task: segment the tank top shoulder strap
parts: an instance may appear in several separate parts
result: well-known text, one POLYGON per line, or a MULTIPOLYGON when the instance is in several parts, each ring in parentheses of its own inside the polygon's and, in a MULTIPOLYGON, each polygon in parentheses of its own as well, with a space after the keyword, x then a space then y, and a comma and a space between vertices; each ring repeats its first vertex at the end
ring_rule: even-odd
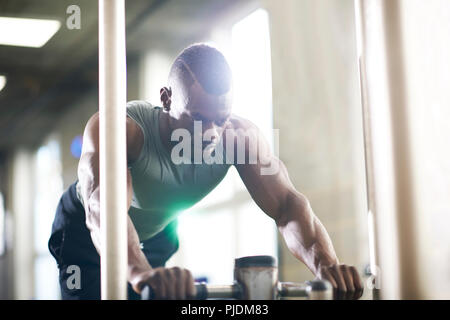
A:
POLYGON ((149 163, 152 152, 153 153, 158 149, 159 129, 159 112, 161 108, 146 101, 136 100, 127 103, 126 112, 127 116, 135 121, 141 129, 144 137, 144 143, 137 160, 129 165, 131 167, 141 167, 144 169, 149 163))

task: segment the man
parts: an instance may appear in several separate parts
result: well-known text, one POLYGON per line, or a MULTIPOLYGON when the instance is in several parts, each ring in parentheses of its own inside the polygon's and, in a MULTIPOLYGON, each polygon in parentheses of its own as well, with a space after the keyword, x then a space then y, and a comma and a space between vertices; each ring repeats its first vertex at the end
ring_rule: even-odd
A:
MULTIPOLYGON (((179 246, 175 230, 177 213, 195 204, 213 189, 223 178, 231 165, 235 166, 253 199, 264 212, 273 218, 293 255, 306 264, 316 277, 329 280, 336 290, 358 297, 363 290, 356 268, 339 263, 327 232, 313 212, 307 199, 293 187, 282 162, 269 151, 268 145, 254 124, 247 120, 232 114, 232 81, 230 68, 222 54, 216 49, 204 44, 196 44, 187 48, 176 58, 169 75, 168 86, 160 90, 162 109, 143 101, 134 101, 127 104, 127 138, 128 244, 128 263, 129 299, 138 298, 143 287, 148 284, 154 291, 157 299, 179 299, 192 298, 194 294, 194 282, 190 271, 179 268, 164 268, 165 263, 179 246)), ((63 194, 58 207, 48 248, 59 264, 62 299, 100 299, 100 287, 99 132, 99 119, 96 113, 87 123, 84 134, 83 147, 78 169, 78 180, 63 194), (73 265, 81 270, 81 283, 73 283, 73 265)))

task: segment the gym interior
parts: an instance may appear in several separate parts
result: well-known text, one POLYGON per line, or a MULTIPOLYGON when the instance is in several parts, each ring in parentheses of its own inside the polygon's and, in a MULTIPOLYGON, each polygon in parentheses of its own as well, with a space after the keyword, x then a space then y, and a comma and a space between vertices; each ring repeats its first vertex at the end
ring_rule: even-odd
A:
MULTIPOLYGON (((315 214, 326 228, 340 262, 356 267, 364 287, 361 299, 450 299, 450 125, 450 59, 450 13, 450 1, 443 0, 126 0, 125 5, 126 47, 126 101, 143 100, 160 105, 160 89, 165 85, 173 61, 183 49, 194 43, 207 43, 219 49, 229 62, 233 75, 233 113, 249 119, 260 128, 274 153, 284 162, 294 187, 307 197, 315 214)), ((99 2, 90 0, 0 0, 0 299, 61 299, 57 265, 48 248, 48 241, 60 196, 76 179, 86 123, 99 108, 99 2)), ((315 278, 310 270, 291 253, 273 221, 253 200, 235 168, 231 167, 223 181, 199 202, 178 215, 179 250, 167 261, 167 266, 181 266, 190 270, 195 279, 213 285, 232 283, 235 258, 269 254, 277 259, 279 281, 305 282, 315 278)))

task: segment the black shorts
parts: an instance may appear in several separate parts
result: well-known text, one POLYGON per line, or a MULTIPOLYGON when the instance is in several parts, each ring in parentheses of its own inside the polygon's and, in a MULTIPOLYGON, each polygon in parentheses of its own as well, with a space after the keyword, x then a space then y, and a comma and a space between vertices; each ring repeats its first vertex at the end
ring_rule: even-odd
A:
MULTIPOLYGON (((50 252, 56 260, 59 270, 59 280, 62 299, 92 300, 101 298, 100 269, 100 258, 91 240, 90 233, 85 224, 85 211, 76 194, 76 181, 63 194, 58 204, 48 245, 50 252), (74 285, 74 268, 79 268, 79 285, 74 285)), ((141 243, 142 250, 152 267, 162 267, 177 250, 179 245, 176 230, 177 221, 174 220, 163 230, 151 238, 141 243)), ((128 299, 140 299, 128 283, 128 299)))

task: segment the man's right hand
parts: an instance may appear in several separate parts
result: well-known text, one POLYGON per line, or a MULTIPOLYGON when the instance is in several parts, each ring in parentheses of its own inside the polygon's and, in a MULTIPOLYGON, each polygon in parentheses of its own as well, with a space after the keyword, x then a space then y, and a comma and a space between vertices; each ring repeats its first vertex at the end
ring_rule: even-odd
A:
POLYGON ((156 299, 169 299, 174 300, 193 299, 196 293, 195 291, 194 280, 190 271, 188 270, 177 267, 171 268, 156 268, 137 274, 132 282, 133 289, 138 293, 141 293, 141 291, 146 285, 150 286, 154 293, 156 299))

